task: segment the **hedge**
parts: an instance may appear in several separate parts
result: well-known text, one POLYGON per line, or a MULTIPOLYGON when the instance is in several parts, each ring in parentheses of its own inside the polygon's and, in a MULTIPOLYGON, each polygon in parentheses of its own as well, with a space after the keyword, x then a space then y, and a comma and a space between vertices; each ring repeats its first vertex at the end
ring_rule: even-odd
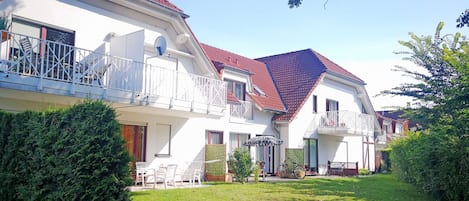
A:
POLYGON ((392 150, 390 155, 391 159, 393 173, 401 180, 415 185, 420 188, 425 192, 429 193, 439 200, 469 200, 469 137, 466 135, 454 135, 452 129, 442 128, 434 130, 418 133, 412 133, 406 138, 395 141, 392 145, 392 150))
POLYGON ((116 114, 112 109, 101 102, 85 102, 64 110, 37 112, 29 111, 16 114, 0 112, 0 200, 130 200, 129 193, 126 188, 131 182, 128 163, 130 162, 130 157, 124 146, 125 142, 120 134, 120 124, 115 120, 116 114))

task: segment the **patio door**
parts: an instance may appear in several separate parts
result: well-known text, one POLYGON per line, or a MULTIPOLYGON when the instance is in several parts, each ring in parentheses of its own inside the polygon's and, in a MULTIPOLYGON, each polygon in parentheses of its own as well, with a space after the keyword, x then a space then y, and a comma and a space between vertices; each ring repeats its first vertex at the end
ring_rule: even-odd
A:
POLYGON ((146 160, 146 126, 128 125, 121 125, 122 134, 125 141, 125 146, 132 158, 133 159, 137 162, 145 162, 146 160))
POLYGON ((304 155, 305 159, 304 160, 305 164, 305 168, 313 173, 318 173, 318 140, 316 139, 304 139, 304 155))

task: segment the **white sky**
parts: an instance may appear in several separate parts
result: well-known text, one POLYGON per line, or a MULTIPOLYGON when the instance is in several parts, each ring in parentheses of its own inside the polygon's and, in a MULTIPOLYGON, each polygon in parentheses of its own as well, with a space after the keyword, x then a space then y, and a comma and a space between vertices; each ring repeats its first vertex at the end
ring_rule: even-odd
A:
POLYGON ((412 68, 412 64, 402 61, 402 55, 397 55, 392 52, 406 50, 398 44, 398 40, 409 40, 408 32, 413 32, 419 35, 433 35, 439 21, 446 22, 442 33, 454 33, 458 31, 468 36, 469 28, 456 29, 456 20, 460 13, 469 7, 469 0, 402 0, 386 1, 366 0, 303 0, 303 4, 299 8, 289 9, 286 0, 273 1, 265 0, 250 1, 246 0, 231 1, 209 0, 200 1, 188 0, 170 0, 190 16, 187 21, 199 41, 219 48, 234 52, 247 57, 254 58, 310 48, 319 52, 344 68, 355 74, 367 83, 366 88, 376 111, 385 109, 389 106, 405 106, 410 99, 404 97, 374 96, 383 90, 397 86, 401 83, 413 81, 407 77, 403 77, 400 72, 390 71, 396 64, 412 68), (323 5, 327 1, 325 9, 323 5))

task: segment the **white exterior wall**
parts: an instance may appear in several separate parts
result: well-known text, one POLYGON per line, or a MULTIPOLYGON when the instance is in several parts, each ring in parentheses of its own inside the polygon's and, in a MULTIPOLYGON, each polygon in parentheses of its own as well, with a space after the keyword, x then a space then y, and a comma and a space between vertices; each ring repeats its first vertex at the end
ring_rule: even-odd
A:
MULTIPOLYGON (((127 112, 118 112, 118 120, 124 124, 147 125, 147 141, 146 158, 147 162, 151 164, 151 167, 157 167, 161 164, 176 164, 183 169, 189 165, 193 161, 204 161, 205 147, 205 137, 206 131, 223 131, 224 144, 227 144, 227 150, 229 147, 229 137, 230 133, 238 133, 249 134, 253 138, 256 134, 265 135, 275 135, 271 125, 272 114, 268 112, 262 112, 256 109, 254 115, 254 119, 246 122, 229 122, 229 112, 227 111, 225 116, 219 119, 203 118, 182 118, 152 114, 146 114, 127 112), (158 143, 157 140, 160 137, 156 130, 157 124, 167 124, 171 125, 171 156, 165 156, 157 157, 154 155, 160 151, 155 149, 154 145, 158 143)), ((255 147, 251 149, 254 160, 255 152, 255 147)))
MULTIPOLYGON (((330 79, 324 78, 316 87, 311 95, 308 97, 303 106, 298 112, 294 119, 286 126, 281 127, 281 135, 284 140, 288 138, 285 148, 303 148, 303 138, 310 138, 318 139, 318 165, 320 174, 325 174, 324 168, 327 168, 327 161, 354 162, 359 162, 359 168, 363 168, 363 157, 366 156, 366 144, 362 144, 362 136, 339 136, 320 134, 317 133, 316 115, 313 111, 313 95, 317 95, 317 112, 322 113, 326 111, 326 99, 334 100, 339 102, 339 110, 343 110, 361 113, 362 103, 355 88, 346 85, 330 79)), ((369 165, 370 170, 374 170, 374 145, 369 144, 369 158, 365 159, 368 161, 365 168, 369 165)), ((284 153, 281 153, 281 160, 284 161, 284 153)), ((369 137, 369 141, 373 143, 373 137, 369 137)))

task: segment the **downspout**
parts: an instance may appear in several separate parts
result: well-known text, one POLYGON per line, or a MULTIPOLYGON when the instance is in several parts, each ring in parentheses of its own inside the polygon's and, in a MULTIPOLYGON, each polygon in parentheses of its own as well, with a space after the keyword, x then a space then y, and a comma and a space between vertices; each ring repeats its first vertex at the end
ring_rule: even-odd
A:
MULTIPOLYGON (((279 139, 281 139, 280 132, 276 127, 275 125, 276 125, 274 121, 274 119, 275 115, 273 115, 271 119, 271 127, 273 128, 274 134, 279 139)), ((279 145, 278 156, 278 163, 280 166, 281 162, 280 158, 281 154, 281 146, 283 145, 279 145)), ((274 171, 275 175, 279 170, 278 169, 278 164, 275 168, 274 166, 274 171)), ((274 164, 275 166, 275 161, 274 164)), ((275 156, 275 153, 274 154, 275 156)))

